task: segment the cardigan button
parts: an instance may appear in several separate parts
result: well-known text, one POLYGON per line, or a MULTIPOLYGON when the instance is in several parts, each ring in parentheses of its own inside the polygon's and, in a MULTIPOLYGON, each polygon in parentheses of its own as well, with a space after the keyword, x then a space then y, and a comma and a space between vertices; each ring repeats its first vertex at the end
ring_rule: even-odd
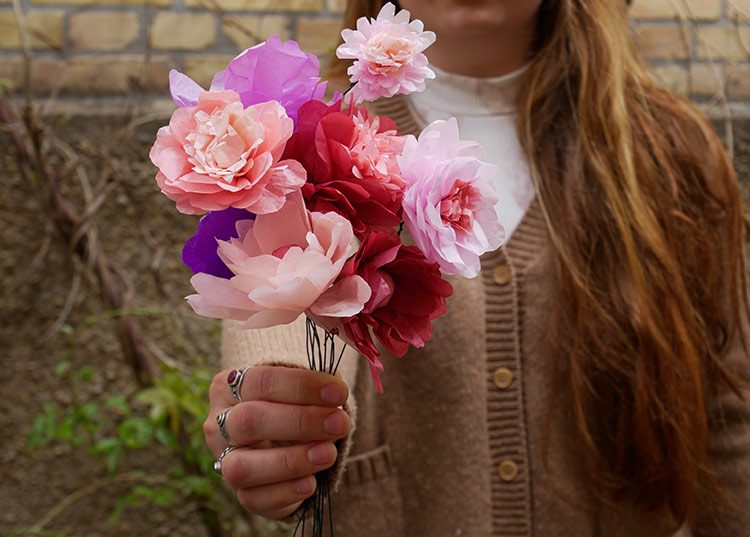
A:
POLYGON ((509 264, 503 264, 496 266, 493 272, 493 279, 496 284, 501 285, 505 285, 509 283, 511 279, 511 270, 509 264))
POLYGON ((501 367, 496 369, 493 376, 493 380, 496 387, 501 389, 505 389, 509 388, 512 384, 513 380, 513 375, 510 369, 505 367, 501 367))
POLYGON ((518 466, 513 460, 506 459, 501 462, 499 466, 498 473, 499 477, 504 481, 509 482, 513 481, 517 477, 519 470, 518 466))

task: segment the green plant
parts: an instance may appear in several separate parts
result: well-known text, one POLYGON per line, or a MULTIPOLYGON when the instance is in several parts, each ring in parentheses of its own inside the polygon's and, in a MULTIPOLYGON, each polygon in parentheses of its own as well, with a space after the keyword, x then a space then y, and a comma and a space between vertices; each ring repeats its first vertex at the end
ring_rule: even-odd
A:
MULTIPOLYGON (((207 391, 212 376, 206 371, 198 368, 186 373, 166 366, 162 375, 151 386, 137 390, 131 394, 110 394, 101 401, 74 401, 65 408, 49 402, 43 404, 41 412, 34 418, 28 437, 28 448, 37 449, 52 443, 65 443, 85 449, 92 455, 100 458, 110 479, 117 482, 121 459, 128 453, 154 449, 161 446, 176 456, 167 458, 174 462, 157 476, 128 472, 128 479, 135 481, 127 493, 120 497, 111 514, 111 520, 119 518, 128 507, 148 502, 158 507, 171 507, 177 502, 195 502, 199 500, 219 512, 226 509, 226 504, 216 500, 227 496, 220 480, 211 470, 213 458, 203 443, 202 434, 202 423, 207 413, 207 391)), ((56 374, 69 382, 72 394, 80 392, 80 384, 93 381, 94 371, 89 365, 74 371, 68 361, 62 361, 56 367, 56 374)))

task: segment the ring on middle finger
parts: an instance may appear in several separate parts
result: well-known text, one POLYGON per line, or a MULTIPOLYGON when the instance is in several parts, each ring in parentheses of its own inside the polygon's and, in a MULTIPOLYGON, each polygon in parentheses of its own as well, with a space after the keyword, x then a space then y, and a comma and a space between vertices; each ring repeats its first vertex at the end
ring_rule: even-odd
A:
POLYGON ((231 407, 218 414, 216 419, 220 434, 227 444, 231 446, 234 444, 227 430, 227 420, 232 409, 231 407))

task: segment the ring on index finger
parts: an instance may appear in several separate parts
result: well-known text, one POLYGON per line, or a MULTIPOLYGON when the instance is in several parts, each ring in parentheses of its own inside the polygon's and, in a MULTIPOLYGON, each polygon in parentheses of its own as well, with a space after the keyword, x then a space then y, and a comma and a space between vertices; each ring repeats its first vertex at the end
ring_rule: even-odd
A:
POLYGON ((227 430, 227 420, 231 411, 233 407, 230 407, 217 415, 216 419, 219 431, 222 437, 227 443, 229 446, 233 446, 234 444, 227 430))
POLYGON ((245 375, 250 368, 251 367, 245 367, 240 369, 236 369, 230 372, 227 378, 227 380, 232 396, 235 400, 239 402, 243 402, 241 396, 241 388, 245 375))

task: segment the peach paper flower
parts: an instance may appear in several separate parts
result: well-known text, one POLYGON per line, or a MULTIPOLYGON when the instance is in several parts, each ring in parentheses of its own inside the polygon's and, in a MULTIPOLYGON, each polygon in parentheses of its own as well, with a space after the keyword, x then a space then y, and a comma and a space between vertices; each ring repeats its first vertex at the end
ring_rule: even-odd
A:
POLYGON ((204 273, 195 274, 190 281, 198 293, 186 298, 195 312, 203 316, 241 321, 242 328, 255 329, 290 323, 304 313, 313 317, 346 318, 358 314, 371 296, 370 288, 362 277, 355 275, 338 278, 353 247, 354 236, 351 225, 346 219, 335 213, 307 212, 300 190, 295 190, 279 212, 258 216, 255 220, 244 220, 237 223, 239 238, 219 242, 218 254, 234 276, 229 280, 204 273))
POLYGON ((293 122, 278 102, 270 101, 245 108, 235 91, 211 91, 200 94, 196 107, 180 107, 173 114, 168 126, 159 129, 156 141, 150 152, 151 161, 159 168, 156 180, 163 193, 176 203, 178 210, 185 214, 201 214, 233 207, 261 214, 277 211, 282 207, 288 193, 301 186, 306 181, 306 172, 298 162, 291 160, 279 160, 293 131, 293 122))
POLYGON ((336 53, 338 58, 356 60, 348 70, 353 87, 350 92, 355 102, 372 101, 382 97, 391 97, 397 94, 406 94, 423 91, 425 86, 425 79, 433 79, 436 75, 428 66, 428 60, 423 53, 436 39, 435 33, 424 30, 423 24, 419 19, 409 22, 410 12, 402 9, 397 14, 393 3, 388 3, 383 6, 376 19, 359 18, 356 30, 347 29, 342 31, 344 43, 338 47, 336 53))

